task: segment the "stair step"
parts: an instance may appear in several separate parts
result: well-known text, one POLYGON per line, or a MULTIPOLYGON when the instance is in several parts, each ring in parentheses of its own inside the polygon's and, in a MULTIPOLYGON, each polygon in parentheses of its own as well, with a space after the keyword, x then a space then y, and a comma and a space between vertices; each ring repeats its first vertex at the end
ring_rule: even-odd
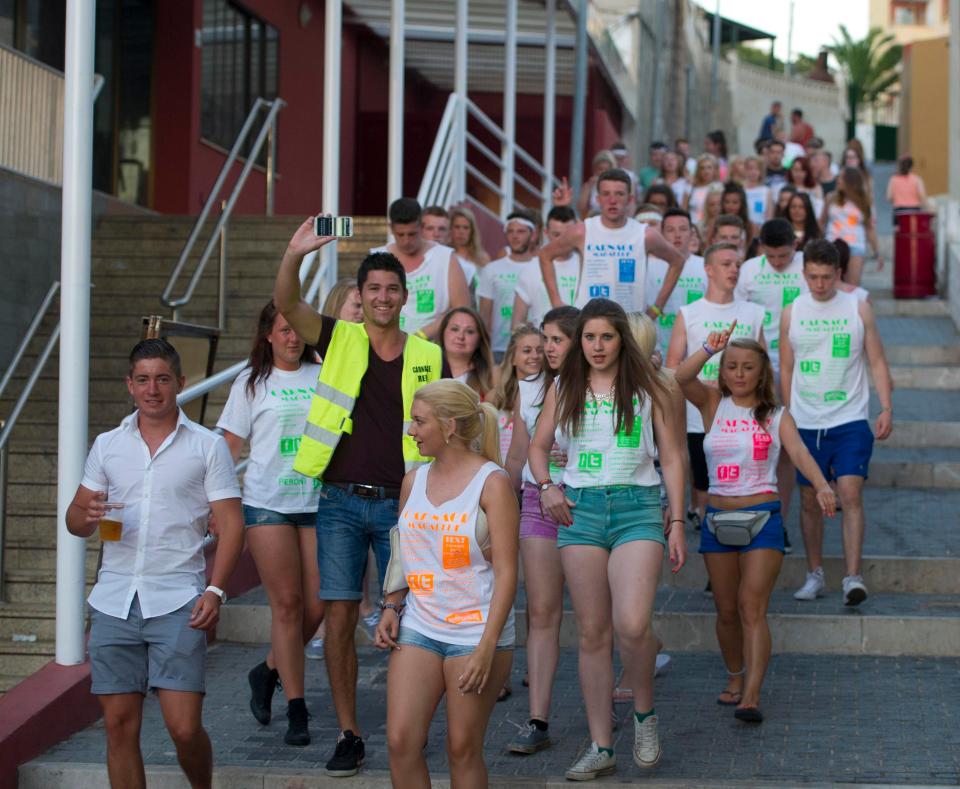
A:
POLYGON ((960 333, 950 317, 928 317, 899 316, 895 317, 885 317, 878 321, 878 331, 886 348, 899 345, 908 346, 926 345, 931 347, 942 346, 960 346, 960 333))
POLYGON ((0 642, 5 644, 26 643, 31 642, 13 642, 14 634, 37 636, 38 641, 53 641, 55 637, 55 607, 48 605, 22 603, 0 605, 0 642))
POLYGON ((939 298, 935 298, 911 300, 877 299, 870 298, 876 317, 910 317, 931 318, 949 316, 947 301, 939 298))
POLYGON ((891 374, 895 388, 906 389, 952 390, 960 390, 960 368, 953 366, 930 365, 926 366, 905 366, 895 365, 890 367, 891 374))
POLYGON ((947 365, 960 364, 960 345, 929 346, 925 345, 894 345, 886 344, 884 349, 889 365, 947 365))
MULTIPOLYGON (((839 592, 831 589, 823 599, 807 603, 794 600, 790 591, 777 589, 771 598, 768 616, 775 653, 960 656, 960 595, 915 595, 900 593, 872 593, 866 602, 855 608, 844 607, 839 592)), ((654 616, 654 627, 666 650, 714 650, 716 645, 714 602, 698 590, 669 588, 658 591, 654 616)), ((250 602, 260 590, 254 590, 223 606, 217 629, 218 641, 267 644, 270 639, 270 612, 267 604, 250 602)), ((575 647, 578 641, 575 616, 569 606, 565 606, 560 631, 560 647, 575 647)), ((526 624, 522 594, 515 605, 517 646, 526 644, 526 624)), ((357 643, 369 643, 369 634, 361 624, 357 631, 357 643)))
MULTIPOLYGON (((13 604, 28 603, 42 605, 54 605, 56 597, 56 585, 55 570, 33 570, 11 569, 6 572, 5 583, 5 593, 8 602, 13 604)), ((85 597, 95 581, 95 575, 88 570, 86 574, 85 597)))
POLYGON ((35 672, 55 658, 55 644, 53 640, 39 640, 35 642, 24 642, 0 641, 0 674, 14 676, 25 677, 35 672))

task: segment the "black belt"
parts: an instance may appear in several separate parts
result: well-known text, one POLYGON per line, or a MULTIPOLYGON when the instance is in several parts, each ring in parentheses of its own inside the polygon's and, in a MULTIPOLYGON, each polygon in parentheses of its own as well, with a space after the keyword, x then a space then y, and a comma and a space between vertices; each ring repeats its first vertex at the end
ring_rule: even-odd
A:
POLYGON ((366 498, 385 499, 399 499, 400 495, 400 487, 380 486, 350 483, 328 482, 322 484, 327 485, 343 490, 349 495, 354 495, 366 498))

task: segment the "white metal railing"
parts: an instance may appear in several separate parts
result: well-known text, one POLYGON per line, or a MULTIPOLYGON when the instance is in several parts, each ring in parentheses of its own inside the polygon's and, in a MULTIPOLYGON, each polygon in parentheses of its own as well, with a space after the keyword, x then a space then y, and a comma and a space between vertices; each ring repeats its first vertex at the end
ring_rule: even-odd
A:
POLYGON ((469 98, 463 99, 454 93, 449 96, 434 142, 417 197, 421 206, 434 205, 449 206, 467 200, 497 216, 477 195, 470 194, 470 180, 497 196, 499 203, 499 219, 503 218, 525 202, 516 198, 518 186, 547 211, 549 204, 542 199, 560 182, 544 165, 508 137, 506 133, 469 98), (470 130, 469 123, 471 119, 495 139, 503 150, 512 151, 513 156, 509 157, 495 151, 470 130), (517 172, 516 161, 531 169, 542 183, 535 184, 517 172), (461 161, 457 154, 460 142, 464 142, 465 157, 461 161), (461 130, 458 120, 461 116, 467 119, 468 127, 461 130), (458 112, 462 100, 465 106, 465 113, 458 112), (515 187, 508 192, 503 187, 509 183, 515 187), (461 193, 458 189, 458 183, 466 184, 461 193), (484 168, 484 162, 493 167, 493 173, 489 167, 484 168), (550 189, 544 189, 544 183, 550 184, 550 189))
MULTIPOLYGON (((8 444, 19 416, 29 399, 33 389, 59 340, 60 326, 58 322, 37 358, 6 420, 0 420, 0 601, 3 601, 4 581, 5 526, 6 508, 7 478, 9 465, 8 444)), ((36 334, 60 287, 60 282, 56 281, 51 284, 32 321, 13 356, 11 362, 0 383, 0 397, 1 397, 36 334)))
POLYGON ((173 320, 180 320, 181 308, 189 303, 215 247, 220 244, 221 271, 218 298, 218 322, 223 330, 226 317, 226 274, 225 229, 235 204, 261 150, 267 144, 266 191, 266 215, 273 216, 276 161, 276 131, 277 115, 286 102, 279 98, 269 101, 258 97, 251 109, 226 159, 161 296, 162 303, 173 309, 173 320), (173 291, 198 239, 211 210, 219 198, 220 193, 258 117, 264 110, 266 113, 255 141, 247 154, 245 163, 229 197, 222 204, 221 213, 182 296, 173 298, 173 291))

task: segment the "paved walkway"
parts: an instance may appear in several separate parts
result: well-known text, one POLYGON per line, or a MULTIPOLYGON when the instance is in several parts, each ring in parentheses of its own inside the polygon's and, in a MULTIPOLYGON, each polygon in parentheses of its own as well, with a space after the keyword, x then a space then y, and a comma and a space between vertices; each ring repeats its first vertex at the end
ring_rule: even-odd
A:
MULTIPOLYGON (((765 686, 763 706, 768 719, 760 726, 751 727, 733 719, 731 710, 713 703, 725 680, 722 665, 715 654, 677 653, 666 675, 657 680, 657 710, 661 719, 664 759, 656 771, 642 773, 631 760, 632 727, 629 723, 617 733, 618 778, 634 780, 649 778, 700 781, 716 780, 773 781, 789 785, 815 781, 956 785, 960 779, 960 732, 957 727, 955 705, 960 696, 960 659, 774 656, 765 686)), ((336 731, 323 663, 308 661, 308 699, 314 743, 304 749, 284 746, 283 696, 274 699, 275 720, 269 727, 258 726, 247 708, 246 672, 267 651, 262 646, 220 645, 211 650, 205 722, 213 740, 218 765, 246 766, 253 772, 262 768, 287 768, 308 776, 321 769, 330 754, 336 731)), ((588 740, 573 650, 563 650, 558 674, 552 728, 554 748, 526 758, 505 753, 505 746, 526 716, 526 690, 521 686, 526 654, 517 650, 513 674, 514 696, 496 707, 487 735, 486 758, 492 776, 559 777, 588 740)), ((385 731, 386 656, 369 647, 360 650, 360 718, 367 731, 367 770, 387 770, 385 731)), ((41 761, 103 763, 105 756, 104 731, 99 723, 44 754, 41 761)), ((143 753, 148 765, 175 765, 174 751, 161 723, 158 704, 150 697, 145 706, 143 753)), ((426 758, 435 775, 448 770, 444 750, 445 717, 441 708, 431 726, 426 758)))

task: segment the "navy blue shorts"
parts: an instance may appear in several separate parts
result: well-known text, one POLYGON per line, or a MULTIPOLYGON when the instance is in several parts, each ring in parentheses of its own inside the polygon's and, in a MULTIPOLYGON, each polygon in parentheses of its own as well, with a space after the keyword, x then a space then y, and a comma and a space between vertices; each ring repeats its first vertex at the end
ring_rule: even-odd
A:
MULTIPOLYGON (((799 429, 800 437, 827 480, 831 481, 843 476, 859 476, 867 480, 874 439, 869 423, 864 419, 825 429, 799 429)), ((797 481, 799 485, 812 486, 810 482, 797 470, 797 481)))
MULTIPOLYGON (((781 506, 779 501, 774 501, 742 508, 747 511, 767 511, 771 513, 765 525, 749 544, 745 546, 730 546, 721 544, 710 531, 706 523, 701 527, 699 553, 715 553, 746 552, 762 548, 778 550, 783 553, 785 548, 783 523, 781 513, 781 506)), ((717 508, 708 506, 706 510, 706 520, 708 521, 713 513, 724 511, 717 508)))

